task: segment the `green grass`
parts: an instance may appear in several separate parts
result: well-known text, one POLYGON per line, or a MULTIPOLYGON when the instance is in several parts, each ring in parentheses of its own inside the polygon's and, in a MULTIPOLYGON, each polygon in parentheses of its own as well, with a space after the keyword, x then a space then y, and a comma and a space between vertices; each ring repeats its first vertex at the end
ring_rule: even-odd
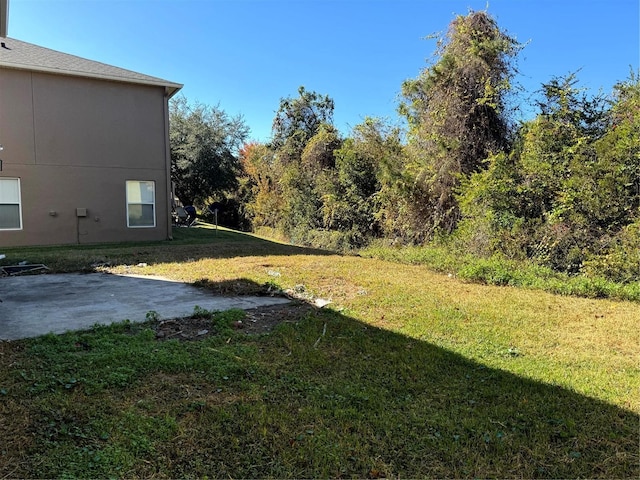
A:
POLYGON ((640 302, 640 281, 624 284, 615 282, 602 278, 562 274, 536 264, 511 260, 498 256, 486 259, 449 251, 446 247, 428 246, 404 247, 400 248, 377 245, 373 245, 359 253, 364 257, 385 259, 395 262, 428 266, 435 271, 454 275, 463 280, 491 285, 512 286, 535 289, 557 294, 590 298, 608 298, 640 302))
POLYGON ((199 341, 157 340, 149 324, 124 323, 56 336, 0 343, 0 478, 141 477, 174 478, 429 478, 514 477, 537 478, 639 478, 638 453, 640 370, 637 326, 640 312, 637 303, 558 296, 540 291, 466 283, 420 266, 307 250, 229 231, 178 229, 175 241, 152 244, 8 250, 10 257, 60 265, 60 269, 90 269, 96 257, 105 260, 102 270, 160 274, 205 286, 215 291, 254 291, 268 285, 284 289, 297 287, 310 295, 333 300, 330 307, 308 313, 296 323, 282 323, 269 335, 246 335, 229 327, 243 312, 199 312, 217 333, 199 341))

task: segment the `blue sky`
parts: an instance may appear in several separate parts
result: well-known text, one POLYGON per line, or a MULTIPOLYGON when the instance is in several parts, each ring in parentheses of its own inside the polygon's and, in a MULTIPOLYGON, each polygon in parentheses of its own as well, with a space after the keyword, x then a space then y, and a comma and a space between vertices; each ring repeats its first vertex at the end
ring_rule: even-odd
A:
POLYGON ((416 77, 431 59, 436 43, 424 37, 445 30, 456 14, 486 9, 508 33, 527 45, 518 56, 519 81, 528 96, 551 78, 578 71, 579 86, 609 94, 616 82, 627 79, 631 69, 639 70, 640 0, 489 0, 355 0, 9 0, 9 36, 21 40, 184 84, 183 94, 190 100, 218 106, 231 115, 243 115, 254 140, 267 141, 280 98, 296 96, 299 85, 335 99, 334 121, 345 135, 367 116, 383 117, 393 124, 400 121, 396 111, 398 96, 403 80, 416 77))

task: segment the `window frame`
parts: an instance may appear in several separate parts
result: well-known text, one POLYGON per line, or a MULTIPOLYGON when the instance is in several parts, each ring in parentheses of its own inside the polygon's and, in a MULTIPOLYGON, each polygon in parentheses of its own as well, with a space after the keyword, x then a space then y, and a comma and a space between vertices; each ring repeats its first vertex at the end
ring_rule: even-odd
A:
POLYGON ((153 180, 126 180, 125 185, 126 208, 127 228, 155 228, 157 225, 156 194, 156 182, 153 180), (153 225, 131 225, 130 206, 144 206, 146 205, 151 205, 153 212, 153 225), (129 185, 134 183, 139 185, 147 183, 152 185, 153 200, 152 203, 140 201, 130 201, 129 194, 129 185))
POLYGON ((5 181, 15 181, 17 185, 17 202, 7 203, 9 202, 3 202, 0 198, 0 205, 18 205, 18 216, 19 226, 17 227, 4 228, 0 225, 0 231, 16 231, 23 230, 22 205, 21 183, 21 179, 18 177, 0 177, 0 182, 5 181))

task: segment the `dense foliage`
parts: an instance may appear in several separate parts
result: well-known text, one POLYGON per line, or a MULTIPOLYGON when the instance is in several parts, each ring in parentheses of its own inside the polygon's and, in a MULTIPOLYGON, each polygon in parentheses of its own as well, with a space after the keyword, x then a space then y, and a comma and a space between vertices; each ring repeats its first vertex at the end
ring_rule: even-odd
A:
POLYGON ((230 118, 222 109, 199 104, 190 105, 183 95, 170 100, 170 134, 171 168, 172 179, 175 185, 175 194, 183 205, 205 204, 214 194, 234 191, 237 187, 237 178, 241 170, 235 150, 246 140, 248 129, 241 117, 230 118))
POLYGON ((603 273, 617 280, 627 281, 640 278, 637 271, 639 250, 631 248, 640 212, 640 160, 639 151, 640 113, 637 109, 640 86, 635 78, 616 86, 616 93, 612 108, 608 109, 603 99, 586 99, 575 87, 575 77, 571 75, 563 79, 555 79, 543 86, 544 99, 541 103, 541 112, 533 119, 521 125, 517 135, 517 143, 511 151, 488 157, 485 170, 473 174, 459 191, 464 219, 457 233, 458 241, 476 254, 487 255, 499 253, 518 258, 528 258, 557 271, 603 273))
POLYGON ((640 281, 640 80, 634 72, 616 86, 611 96, 589 96, 580 86, 576 74, 553 78, 541 86, 533 117, 516 123, 511 112, 520 107, 512 101, 516 56, 522 47, 486 13, 472 12, 455 18, 444 36, 438 38, 434 60, 415 78, 403 82, 399 112, 408 127, 406 131, 380 119, 368 118, 345 136, 333 126, 334 100, 300 86, 297 96, 282 99, 274 120, 271 142, 245 144, 235 155, 234 148, 247 132, 214 109, 224 139, 212 165, 198 162, 207 155, 184 132, 192 111, 184 104, 175 104, 172 110, 172 156, 181 194, 196 201, 213 196, 224 199, 235 213, 229 226, 258 230, 268 228, 293 242, 338 250, 358 249, 376 239, 392 244, 438 244, 460 254, 532 263, 571 275, 580 274, 624 283, 640 281), (209 183, 202 185, 201 174, 208 170, 209 183), (194 171, 192 177, 187 176, 184 164, 194 171))
POLYGON ((436 52, 437 61, 413 80, 408 80, 402 85, 403 102, 399 111, 407 117, 409 128, 409 141, 410 169, 421 206, 412 220, 416 224, 412 236, 419 240, 428 239, 437 228, 451 233, 460 217, 454 193, 461 179, 483 168, 483 161, 488 155, 506 151, 509 141, 509 125, 505 95, 509 90, 514 68, 510 59, 520 50, 517 42, 499 29, 493 19, 484 12, 473 12, 466 16, 459 16, 451 24, 446 37, 439 40, 436 52))

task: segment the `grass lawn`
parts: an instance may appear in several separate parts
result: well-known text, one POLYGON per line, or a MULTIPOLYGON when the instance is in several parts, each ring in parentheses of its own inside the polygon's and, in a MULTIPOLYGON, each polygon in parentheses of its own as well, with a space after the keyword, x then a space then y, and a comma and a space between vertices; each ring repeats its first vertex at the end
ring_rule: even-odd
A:
POLYGON ((85 331, 0 344, 0 478, 70 477, 245 478, 499 478, 640 478, 640 370, 640 303, 559 296, 540 291, 466 283, 420 266, 305 249, 222 229, 180 228, 173 241, 147 244, 3 249, 6 264, 24 260, 48 265, 53 271, 95 270, 160 275, 205 286, 216 292, 242 294, 289 288, 304 297, 332 300, 328 307, 302 312, 296 322, 281 322, 270 334, 250 335, 230 327, 245 316, 244 311, 194 312, 215 333, 195 342, 156 338, 154 318, 145 324, 124 323, 85 331))

